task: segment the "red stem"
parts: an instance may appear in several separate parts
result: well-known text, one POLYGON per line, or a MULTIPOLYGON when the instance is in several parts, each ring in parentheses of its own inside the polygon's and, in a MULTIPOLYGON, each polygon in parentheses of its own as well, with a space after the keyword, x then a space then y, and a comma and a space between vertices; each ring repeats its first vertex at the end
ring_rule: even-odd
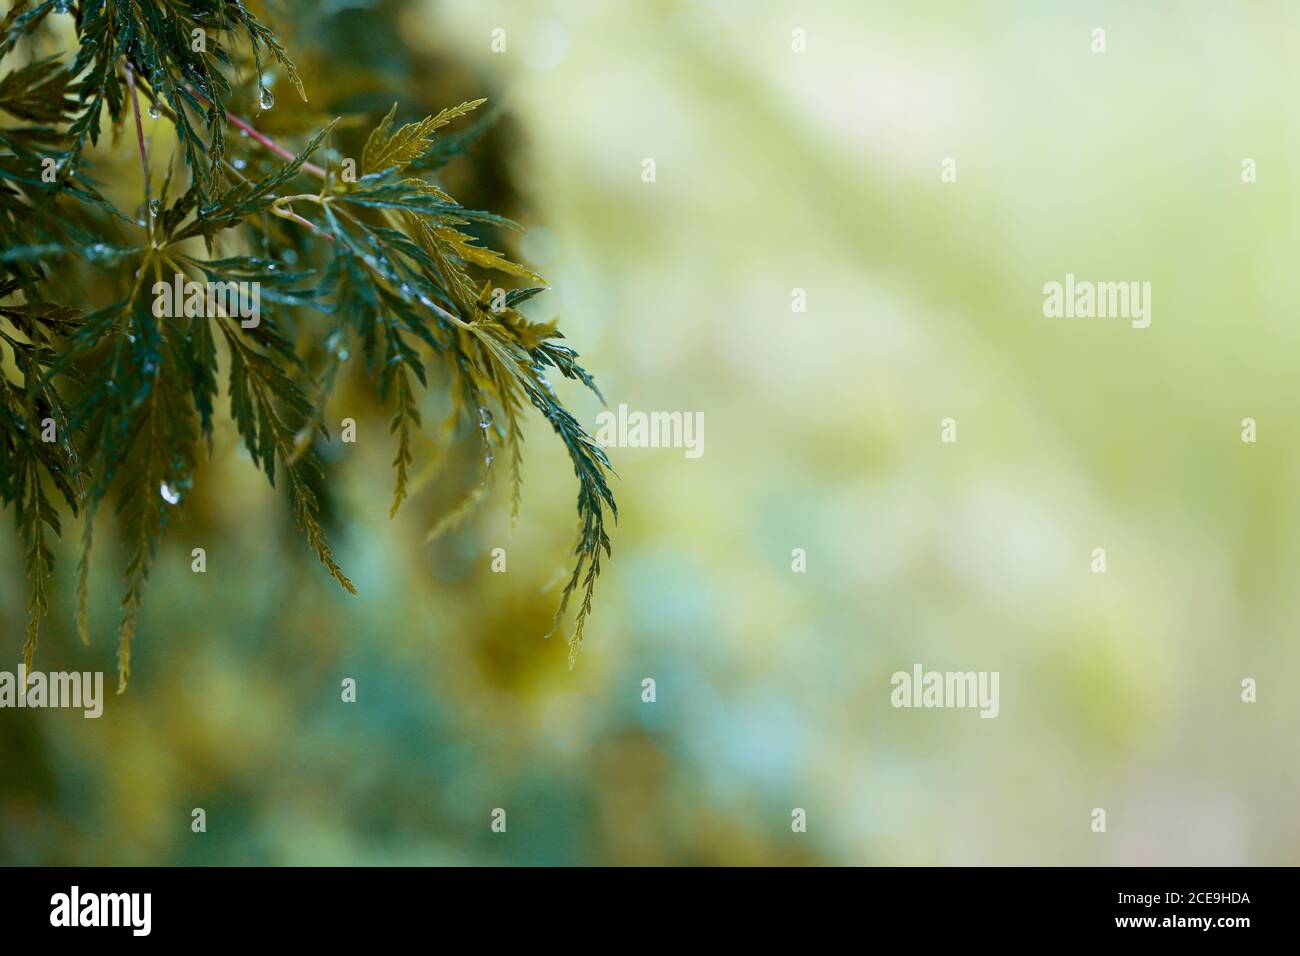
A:
MULTIPOLYGON (((296 158, 295 154, 286 149, 242 119, 226 110, 227 121, 241 130, 260 144, 283 158, 291 161, 296 158)), ((323 180, 327 179, 324 169, 310 162, 304 162, 301 167, 305 171, 323 180)), ((191 90, 198 99, 211 106, 211 101, 197 91, 191 90)))
POLYGON ((151 183, 143 132, 133 67, 128 63, 126 67, 128 86, 131 92, 137 137, 138 150, 140 156, 143 176, 145 197, 145 207, 150 237, 154 234, 154 218, 152 206, 151 183))

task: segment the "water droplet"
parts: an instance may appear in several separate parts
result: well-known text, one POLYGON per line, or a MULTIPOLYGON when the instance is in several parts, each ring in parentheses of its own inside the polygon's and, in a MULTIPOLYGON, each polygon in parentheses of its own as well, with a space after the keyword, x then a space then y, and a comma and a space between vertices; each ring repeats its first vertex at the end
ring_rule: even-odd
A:
POLYGON ((162 207, 160 200, 156 199, 150 200, 150 210, 153 215, 158 215, 162 207))
POLYGON ((237 170, 242 170, 247 167, 247 162, 242 158, 236 158, 232 160, 233 167, 237 170))
POLYGON ((287 264, 292 265, 296 263, 298 257, 296 251, 290 248, 283 250, 282 257, 287 264))
POLYGON ((493 422, 494 418, 493 414, 490 409, 482 405, 479 409, 479 419, 480 427, 484 429, 490 428, 493 422))
POLYGON ((275 100, 273 93, 264 86, 260 88, 259 101, 261 110, 269 110, 274 106, 275 100))
POLYGON ((179 491, 174 489, 167 482, 163 482, 160 486, 160 493, 163 499, 168 503, 174 505, 179 503, 181 499, 181 495, 179 491))
POLYGON ((529 367, 535 376, 537 382, 549 393, 554 394, 550 381, 545 373, 547 367, 540 363, 534 363, 529 367))
POLYGON ((161 117, 161 112, 157 106, 151 103, 147 110, 147 114, 151 119, 156 120, 161 117))
POLYGON ((484 459, 484 464, 485 470, 490 469, 494 461, 494 456, 491 454, 487 454, 484 459))
POLYGON ((337 330, 328 335, 323 345, 327 351, 335 356, 338 361, 346 361, 350 356, 350 352, 346 345, 346 337, 342 332, 337 330))

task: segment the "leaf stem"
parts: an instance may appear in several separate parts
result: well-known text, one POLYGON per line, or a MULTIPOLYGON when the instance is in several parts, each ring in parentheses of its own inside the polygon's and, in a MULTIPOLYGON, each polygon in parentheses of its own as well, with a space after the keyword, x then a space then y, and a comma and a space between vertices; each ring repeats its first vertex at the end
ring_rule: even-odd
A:
MULTIPOLYGON (((249 123, 227 110, 225 114, 228 122, 242 131, 261 145, 283 158, 291 161, 297 158, 295 154, 278 144, 268 136, 259 131, 249 123)), ((323 181, 327 178, 324 168, 310 162, 303 162, 301 169, 315 176, 323 181)), ((196 90, 191 88, 191 92, 201 101, 211 105, 211 101, 196 90)))
POLYGON ((303 194, 295 196, 282 197, 273 202, 269 211, 278 217, 295 222, 308 228, 316 235, 332 242, 335 238, 331 233, 318 227, 315 223, 293 211, 289 204, 296 200, 307 200, 323 204, 321 197, 313 194, 303 194))
POLYGON ((148 225, 148 231, 151 241, 154 235, 154 216, 152 206, 152 197, 150 173, 144 137, 134 70, 128 61, 126 68, 128 85, 131 94, 137 138, 137 144, 141 162, 144 186, 145 208, 148 225))

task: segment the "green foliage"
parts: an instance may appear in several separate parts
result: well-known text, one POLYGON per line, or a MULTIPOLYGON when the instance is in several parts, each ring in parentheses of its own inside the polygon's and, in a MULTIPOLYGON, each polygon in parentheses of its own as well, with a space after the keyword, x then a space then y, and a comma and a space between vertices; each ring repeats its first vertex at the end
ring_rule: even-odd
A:
POLYGON ((23 652, 30 663, 47 603, 54 561, 50 546, 64 508, 85 520, 78 576, 77 629, 89 640, 87 581, 94 518, 103 503, 112 501, 126 554, 118 655, 121 691, 130 676, 131 644, 153 556, 205 446, 211 451, 222 380, 233 422, 254 465, 282 488, 311 550, 343 589, 356 590, 334 557, 318 514, 321 464, 312 448, 316 435, 328 440, 323 411, 346 354, 358 353, 379 397, 392 405, 394 516, 409 493, 414 437, 422 428, 419 394, 429 387, 431 362, 446 370, 453 411, 444 431, 467 419, 483 448, 480 479, 430 533, 435 536, 463 519, 484 494, 498 453, 508 456, 516 516, 521 486, 522 418, 531 406, 546 419, 568 452, 578 479, 579 534, 573 569, 556 614, 557 626, 577 595, 569 662, 581 640, 602 558, 611 552, 605 519, 616 516, 606 455, 560 402, 547 376, 555 372, 600 393, 554 324, 528 320, 518 307, 541 291, 545 280, 479 242, 476 230, 519 228, 505 218, 462 206, 428 177, 457 155, 486 122, 445 138, 438 131, 484 103, 474 100, 399 127, 396 103, 369 136, 356 176, 346 176, 333 140, 339 120, 323 123, 294 153, 227 110, 238 102, 270 103, 261 81, 268 61, 278 65, 305 103, 305 85, 276 35, 239 0, 86 0, 80 3, 15 0, 0 27, 0 429, 0 501, 13 511, 31 582, 30 624, 23 652), (158 318, 151 290, 179 273, 189 280, 261 284, 260 323, 247 328, 233 315, 158 318), (105 124, 134 140, 140 153, 143 205, 134 217, 114 208, 92 180, 93 155, 105 124), (140 119, 142 105, 174 126, 178 150, 155 197, 140 119), (281 163, 260 176, 246 175, 227 153, 231 126, 281 163), (66 270, 77 263, 102 271, 109 296, 67 285, 66 270), (67 16, 75 28, 76 50, 38 57, 28 47, 48 45, 67 16), (528 283, 494 299, 488 271, 528 283))

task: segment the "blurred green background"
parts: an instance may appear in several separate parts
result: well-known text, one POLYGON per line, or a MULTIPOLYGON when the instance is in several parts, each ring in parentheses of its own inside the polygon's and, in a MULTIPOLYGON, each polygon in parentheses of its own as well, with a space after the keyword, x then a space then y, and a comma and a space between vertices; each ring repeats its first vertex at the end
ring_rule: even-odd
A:
MULTIPOLYGON (((294 4, 284 39, 308 76, 351 88, 329 102, 377 116, 396 97, 414 114, 485 94, 505 107, 505 120, 448 171, 447 186, 461 201, 513 214, 532 230, 514 250, 553 283, 531 313, 560 323, 614 406, 705 413, 705 455, 692 461, 675 449, 613 449, 621 519, 575 671, 548 630, 573 532, 573 470, 542 422, 527 436, 523 516, 512 532, 505 483, 461 531, 427 546, 423 535, 463 489, 470 461, 455 450, 391 522, 388 418, 359 381, 344 382, 330 409, 360 422, 358 444, 328 446, 331 540, 361 596, 341 594, 307 552, 281 500, 240 454, 230 425, 169 530, 146 595, 131 687, 95 722, 75 712, 0 711, 0 863, 175 864, 1293 864, 1300 861, 1297 625, 1300 621, 1300 431, 1294 420, 1300 270, 1295 270, 1300 9, 1289 3, 888 3, 739 0, 294 4), (1000 671, 1001 716, 891 708, 889 675, 919 662, 929 669, 1000 671), (1041 287, 1065 277, 1152 282, 1153 324, 1044 318, 1041 287), (190 548, 207 548, 208 573, 190 573, 190 548), (342 678, 358 680, 358 703, 340 703, 342 678), (957 444, 939 442, 940 420, 957 420, 957 444), (1090 832, 1092 808, 1108 810, 1108 833, 1090 832), (207 810, 207 833, 190 833, 191 808, 207 810), (1244 677, 1259 681, 1258 703, 1240 702, 1244 677), (508 551, 508 573, 489 571, 494 547, 508 551), (1246 416, 1258 420, 1258 444, 1239 440, 1246 416), (1090 573, 1095 547, 1107 548, 1108 573, 1090 573), (791 549, 807 550, 807 573, 791 573, 791 549), (790 831, 793 807, 808 811, 807 833, 790 831), (508 811, 507 833, 489 831, 495 807, 508 811), (1240 181, 1245 157, 1257 160, 1258 182, 1240 181), (940 182, 943 159, 956 159, 957 182, 940 182), (657 681, 657 702, 641 702, 644 677, 657 681), (1089 51, 1096 27, 1106 29, 1106 53, 1089 51), (807 312, 791 312, 794 288, 806 290, 807 312), (656 160, 656 182, 641 181, 642 159, 656 160)), ((36 666, 112 671, 121 557, 105 523, 95 565, 90 649, 71 631, 75 532, 59 551, 59 587, 36 666)), ((27 585, 13 534, 0 536, 0 620, 12 670, 22 643, 27 585)), ((562 395, 592 429, 600 405, 565 382, 562 395)), ((96 159, 136 162, 128 137, 96 159)))

